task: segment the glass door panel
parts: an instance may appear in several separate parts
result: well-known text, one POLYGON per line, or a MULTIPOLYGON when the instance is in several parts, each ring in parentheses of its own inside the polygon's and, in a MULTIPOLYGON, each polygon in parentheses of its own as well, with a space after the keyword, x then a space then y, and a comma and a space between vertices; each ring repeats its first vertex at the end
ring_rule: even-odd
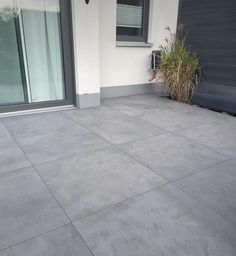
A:
POLYGON ((34 102, 61 100, 65 98, 64 72, 62 53, 60 23, 60 7, 59 0, 24 0, 22 3, 22 9, 21 11, 25 50, 27 58, 28 75, 30 86, 31 101, 34 102))
POLYGON ((60 0, 0 0, 0 104, 10 105, 17 103, 29 103, 55 101, 66 99, 65 90, 63 56, 62 50, 60 0))
POLYGON ((24 88, 22 76, 22 66, 20 61, 19 48, 19 42, 17 38, 17 33, 16 28, 17 18, 9 14, 7 7, 8 1, 3 2, 6 5, 0 4, 2 11, 0 18, 0 105, 5 105, 25 102, 24 88))

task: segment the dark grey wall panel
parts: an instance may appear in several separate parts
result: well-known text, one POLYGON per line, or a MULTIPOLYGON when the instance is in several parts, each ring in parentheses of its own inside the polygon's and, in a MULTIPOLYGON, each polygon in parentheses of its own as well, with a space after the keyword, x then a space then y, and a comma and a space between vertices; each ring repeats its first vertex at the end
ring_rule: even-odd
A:
POLYGON ((183 5, 182 6, 182 10, 187 12, 189 9, 191 13, 197 13, 208 12, 209 14, 209 9, 211 13, 216 12, 217 12, 220 10, 230 10, 236 7, 236 2, 233 0, 226 0, 222 1, 218 0, 198 0, 200 1, 192 0, 183 0, 181 1, 185 4, 183 5))
POLYGON ((218 110, 230 112, 236 114, 236 0, 180 0, 179 19, 179 23, 184 24, 184 28, 187 33, 187 42, 189 46, 199 54, 203 71, 203 82, 201 82, 196 94, 192 100, 194 103, 218 110))

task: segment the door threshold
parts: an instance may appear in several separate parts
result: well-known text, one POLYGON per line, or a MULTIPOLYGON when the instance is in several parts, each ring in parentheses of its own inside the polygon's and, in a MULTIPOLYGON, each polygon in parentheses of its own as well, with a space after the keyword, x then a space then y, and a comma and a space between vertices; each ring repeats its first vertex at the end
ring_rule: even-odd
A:
POLYGON ((19 111, 11 112, 0 113, 0 118, 16 116, 26 115, 42 113, 53 112, 65 110, 68 110, 76 108, 74 105, 67 105, 63 106, 59 106, 46 108, 33 109, 29 110, 23 110, 19 111))

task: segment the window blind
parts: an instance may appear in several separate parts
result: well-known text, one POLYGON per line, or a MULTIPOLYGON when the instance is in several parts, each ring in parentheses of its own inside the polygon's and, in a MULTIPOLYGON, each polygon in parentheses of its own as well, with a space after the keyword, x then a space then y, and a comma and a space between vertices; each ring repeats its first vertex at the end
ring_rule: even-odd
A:
POLYGON ((122 4, 118 4, 117 7, 117 27, 123 27, 138 28, 142 28, 142 19, 143 7, 141 6, 126 5, 122 4))

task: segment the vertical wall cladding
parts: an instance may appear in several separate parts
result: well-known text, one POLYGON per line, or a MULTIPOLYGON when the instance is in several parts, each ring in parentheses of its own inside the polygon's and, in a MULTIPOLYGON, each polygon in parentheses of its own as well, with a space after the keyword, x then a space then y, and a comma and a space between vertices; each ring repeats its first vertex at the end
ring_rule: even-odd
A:
POLYGON ((202 77, 202 81, 197 91, 196 95, 192 98, 193 103, 218 110, 236 114, 236 0, 183 0, 180 2, 179 13, 179 23, 184 25, 184 29, 187 33, 187 41, 191 48, 195 50, 199 54, 201 61, 201 65, 203 69, 202 77))

